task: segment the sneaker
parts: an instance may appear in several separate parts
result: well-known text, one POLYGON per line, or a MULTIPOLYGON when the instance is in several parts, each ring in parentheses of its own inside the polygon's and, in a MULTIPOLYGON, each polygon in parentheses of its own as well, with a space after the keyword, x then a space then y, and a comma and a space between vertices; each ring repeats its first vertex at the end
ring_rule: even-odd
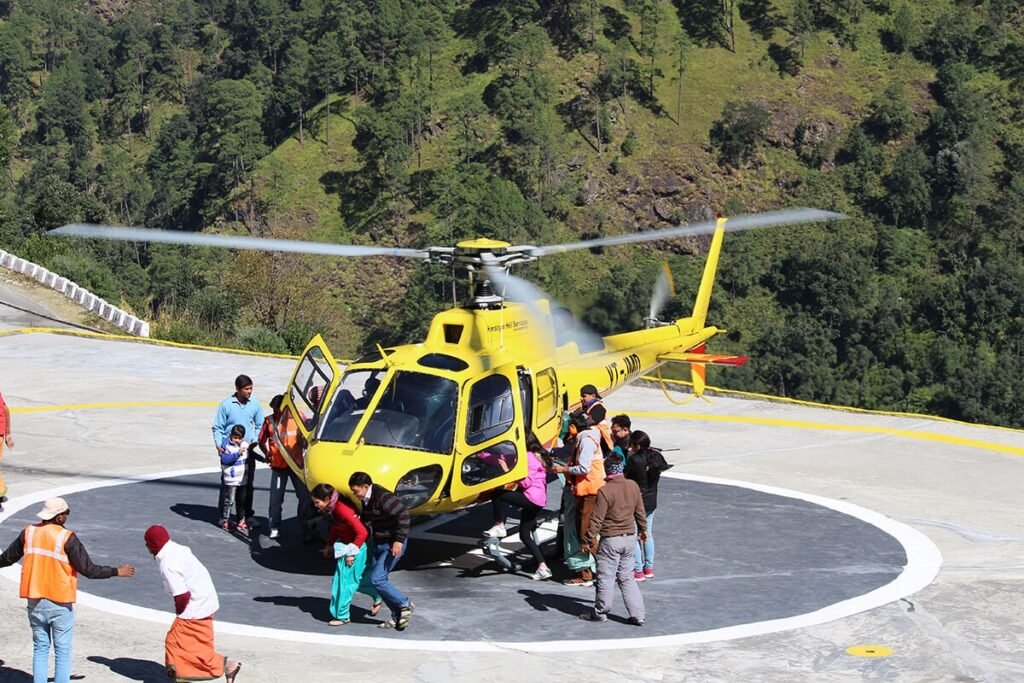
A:
POLYGON ((237 523, 236 529, 241 532, 246 532, 249 530, 249 526, 245 520, 242 520, 237 523))
POLYGON ((594 610, 590 610, 578 616, 582 620, 592 622, 607 622, 608 620, 607 616, 598 614, 594 610))
POLYGON ((545 580, 552 577, 552 573, 550 569, 546 567, 539 567, 535 573, 531 575, 532 580, 538 581, 545 580))
POLYGON ((644 568, 643 572, 645 579, 653 579, 654 575, 653 568, 647 567, 648 568, 644 568))
POLYGON ((271 528, 269 532, 269 537, 270 539, 274 539, 278 538, 279 533, 277 528, 271 528))
POLYGON ((231 529, 231 523, 227 520, 222 520, 219 525, 221 529, 228 531, 232 530, 231 529))
POLYGON ((634 617, 629 617, 627 621, 630 625, 638 626, 639 627, 644 625, 645 621, 634 617))
POLYGON ((639 582, 643 582, 646 578, 645 574, 643 572, 635 571, 634 572, 634 577, 635 581, 639 582))
POLYGON ((504 525, 495 525, 484 532, 484 536, 488 538, 503 538, 507 536, 507 532, 504 525))

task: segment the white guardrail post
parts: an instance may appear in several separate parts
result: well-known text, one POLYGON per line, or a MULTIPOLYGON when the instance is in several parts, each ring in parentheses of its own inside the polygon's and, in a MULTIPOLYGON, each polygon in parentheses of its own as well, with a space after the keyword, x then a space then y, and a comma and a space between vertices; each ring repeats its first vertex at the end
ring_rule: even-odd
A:
POLYGON ((150 333, 150 324, 109 303, 70 280, 33 263, 0 249, 0 266, 31 277, 46 286, 60 293, 85 309, 103 318, 133 335, 148 338, 150 333))

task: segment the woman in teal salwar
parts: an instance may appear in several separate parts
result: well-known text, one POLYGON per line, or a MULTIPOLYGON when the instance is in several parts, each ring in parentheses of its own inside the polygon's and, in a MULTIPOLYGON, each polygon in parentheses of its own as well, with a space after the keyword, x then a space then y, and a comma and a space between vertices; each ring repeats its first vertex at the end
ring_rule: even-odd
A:
POLYGON ((373 602, 370 612, 371 616, 377 615, 384 601, 368 581, 362 582, 368 558, 367 540, 368 531, 351 507, 342 499, 334 488, 327 484, 318 484, 311 493, 312 501, 317 510, 330 520, 330 531, 327 544, 323 551, 324 558, 336 558, 336 567, 332 584, 332 595, 330 604, 331 626, 342 626, 350 622, 350 604, 357 591, 372 597, 373 602))

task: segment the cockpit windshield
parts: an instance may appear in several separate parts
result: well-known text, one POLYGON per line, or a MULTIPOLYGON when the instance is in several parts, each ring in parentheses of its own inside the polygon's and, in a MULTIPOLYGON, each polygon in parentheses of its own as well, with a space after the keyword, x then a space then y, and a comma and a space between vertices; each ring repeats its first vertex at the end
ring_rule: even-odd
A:
POLYGON ((385 373, 384 368, 375 370, 358 370, 345 373, 335 394, 318 438, 325 441, 348 442, 351 438, 353 432, 380 386, 381 380, 385 373))
POLYGON ((403 371, 395 373, 385 388, 379 388, 384 370, 348 372, 343 378, 320 436, 323 441, 349 441, 369 405, 376 401, 372 415, 359 438, 368 445, 386 446, 449 454, 453 451, 455 411, 457 402, 457 386, 454 381, 431 374, 403 371), (357 390, 363 396, 359 399, 354 398, 357 390))

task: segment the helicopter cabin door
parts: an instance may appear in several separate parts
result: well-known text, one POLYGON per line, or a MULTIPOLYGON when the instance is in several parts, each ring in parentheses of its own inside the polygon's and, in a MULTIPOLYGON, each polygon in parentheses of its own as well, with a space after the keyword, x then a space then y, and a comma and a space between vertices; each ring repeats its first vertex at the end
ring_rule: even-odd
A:
POLYGON ((340 372, 322 337, 318 334, 308 344, 284 393, 280 416, 277 421, 274 436, 279 449, 294 470, 302 477, 305 463, 305 453, 311 437, 321 417, 321 412, 328 404, 328 400, 340 378, 340 372))
POLYGON ((463 389, 464 407, 457 427, 459 444, 450 488, 452 500, 467 502, 490 490, 508 485, 525 478, 527 471, 523 403, 521 399, 519 375, 516 368, 510 365, 468 382, 463 389))

